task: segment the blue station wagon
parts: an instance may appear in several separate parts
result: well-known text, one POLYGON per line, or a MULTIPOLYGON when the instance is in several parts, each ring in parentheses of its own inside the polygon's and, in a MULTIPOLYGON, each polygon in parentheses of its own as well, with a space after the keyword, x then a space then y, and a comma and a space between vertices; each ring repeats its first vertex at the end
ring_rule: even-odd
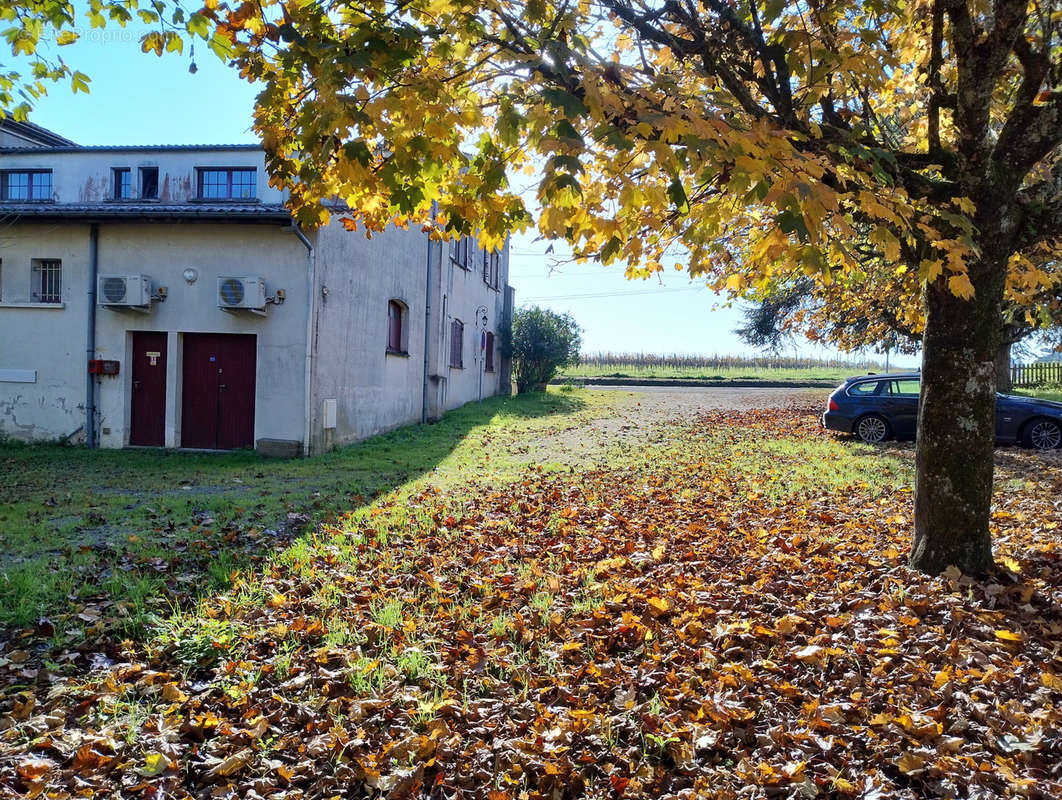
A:
MULTIPOLYGON (((826 410, 822 417, 822 425, 830 430, 853 434, 866 443, 879 443, 889 438, 913 438, 916 433, 920 387, 920 373, 898 373, 889 375, 873 374, 849 378, 829 396, 826 410)), ((1025 446, 1045 450, 1062 446, 1062 403, 998 393, 996 408, 996 439, 1003 443, 1020 443, 1025 446)))

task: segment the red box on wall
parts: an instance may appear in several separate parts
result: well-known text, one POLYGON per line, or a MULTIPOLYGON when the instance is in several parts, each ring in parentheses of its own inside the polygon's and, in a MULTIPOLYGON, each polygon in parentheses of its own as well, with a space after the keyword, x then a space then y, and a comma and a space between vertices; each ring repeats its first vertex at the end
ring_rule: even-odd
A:
POLYGON ((89 374, 98 375, 106 375, 111 376, 118 375, 120 366, 119 361, 115 360, 108 360, 94 359, 88 361, 88 370, 89 374))

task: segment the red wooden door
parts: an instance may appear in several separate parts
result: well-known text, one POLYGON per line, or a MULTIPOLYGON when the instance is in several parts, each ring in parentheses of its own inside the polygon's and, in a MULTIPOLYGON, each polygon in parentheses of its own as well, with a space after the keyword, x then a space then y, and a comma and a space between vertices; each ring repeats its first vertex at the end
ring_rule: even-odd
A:
POLYGON ((161 447, 165 445, 165 430, 167 334, 163 332, 140 332, 133 332, 132 387, 129 443, 133 445, 161 447))
POLYGON ((222 366, 219 370, 218 417, 218 449, 250 448, 254 446, 255 391, 256 387, 256 337, 252 335, 229 335, 223 337, 222 366))
POLYGON ((256 337, 252 335, 230 334, 184 334, 181 445, 189 448, 230 449, 253 447, 256 373, 256 337))

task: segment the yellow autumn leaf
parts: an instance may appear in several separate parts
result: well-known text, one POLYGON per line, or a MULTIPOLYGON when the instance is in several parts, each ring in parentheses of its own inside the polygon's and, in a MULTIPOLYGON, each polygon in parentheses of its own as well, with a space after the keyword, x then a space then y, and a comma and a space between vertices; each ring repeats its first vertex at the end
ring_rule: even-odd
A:
POLYGON ((1014 632, 1007 630, 1001 629, 994 631, 994 635, 1000 640, 1008 642, 1021 642, 1025 639, 1021 633, 1014 632))
POLYGON ((651 613, 655 616, 659 616, 665 613, 667 613, 670 608, 670 603, 666 598, 650 597, 647 600, 651 613))
POLYGON ((172 763, 166 755, 158 752, 153 752, 146 755, 144 765, 136 769, 137 773, 144 777, 154 777, 166 771, 172 763))
POLYGON ((953 276, 948 279, 948 289, 955 295, 968 300, 972 298, 975 294, 975 289, 969 278, 964 272, 953 276))

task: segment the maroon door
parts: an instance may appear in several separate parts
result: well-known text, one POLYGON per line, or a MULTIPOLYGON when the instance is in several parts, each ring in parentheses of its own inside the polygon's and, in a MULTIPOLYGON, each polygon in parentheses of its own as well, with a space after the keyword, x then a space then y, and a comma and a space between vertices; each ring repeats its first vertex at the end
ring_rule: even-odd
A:
POLYGON ((184 334, 183 339, 183 371, 181 445, 188 448, 231 449, 253 447, 256 373, 256 337, 252 335, 224 334, 184 334))
POLYGON ((133 445, 161 447, 165 445, 165 422, 167 334, 163 332, 133 332, 132 391, 129 444, 133 445))

